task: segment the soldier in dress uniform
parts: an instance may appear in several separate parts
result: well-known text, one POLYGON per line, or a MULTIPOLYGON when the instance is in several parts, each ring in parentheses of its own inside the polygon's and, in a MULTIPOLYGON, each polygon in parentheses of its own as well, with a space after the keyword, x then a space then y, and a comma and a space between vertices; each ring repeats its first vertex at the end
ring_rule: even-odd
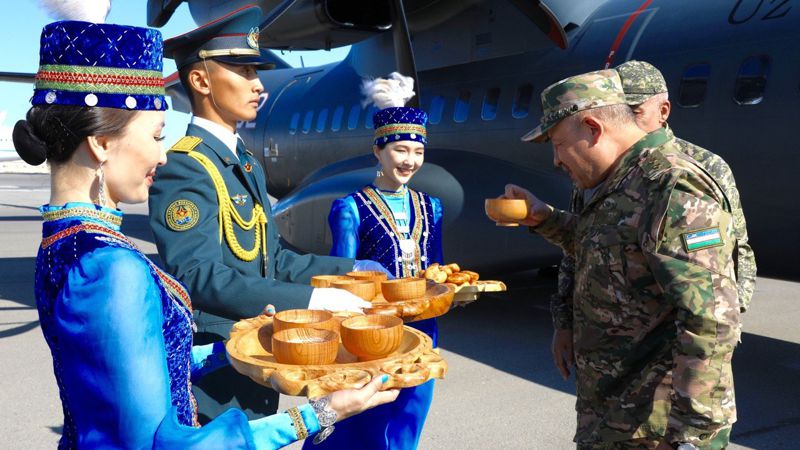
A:
POLYGON ((554 209, 520 186, 508 185, 504 197, 526 199, 530 206, 529 215, 522 223, 575 258, 573 318, 578 424, 575 440, 580 448, 710 448, 713 440, 736 420, 731 363, 732 353, 740 335, 738 298, 733 254, 735 245, 734 221, 726 194, 697 161, 687 156, 672 136, 662 129, 648 134, 637 127, 634 114, 627 104, 618 73, 611 69, 574 76, 553 84, 542 92, 543 117, 539 126, 522 138, 526 141, 553 142, 555 165, 566 170, 580 189, 596 188, 580 214, 554 209))
MULTIPOLYGON (((165 41, 164 55, 175 59, 181 79, 192 105, 193 115, 185 136, 169 150, 167 164, 159 168, 150 196, 150 219, 159 253, 166 268, 188 287, 194 300, 197 328, 194 341, 200 344, 227 339, 234 321, 260 314, 268 304, 278 310, 301 308, 358 311, 369 304, 346 291, 334 289, 314 289, 308 285, 311 276, 319 274, 341 274, 353 270, 381 270, 378 263, 329 256, 301 255, 281 247, 278 230, 273 221, 263 169, 236 132, 236 122, 254 120, 262 87, 256 71, 270 66, 258 47, 258 27, 261 16, 260 7, 245 7, 192 31, 165 41)), ((252 417, 275 413, 278 394, 237 374, 229 367, 207 377, 194 386, 202 421, 216 416, 230 407, 240 407, 252 417)))

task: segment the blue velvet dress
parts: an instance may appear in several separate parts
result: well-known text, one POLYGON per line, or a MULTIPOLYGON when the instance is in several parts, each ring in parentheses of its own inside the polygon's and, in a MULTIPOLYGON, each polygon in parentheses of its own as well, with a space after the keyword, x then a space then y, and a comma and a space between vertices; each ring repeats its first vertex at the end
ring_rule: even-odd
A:
MULTIPOLYGON (((227 363, 222 344, 192 347, 193 319, 189 295, 182 285, 158 268, 120 232, 122 212, 84 203, 69 203, 62 207, 43 206, 43 240, 37 256, 35 280, 35 293, 42 331, 50 348, 64 416, 63 434, 58 448, 239 448, 256 449, 277 448, 298 439, 288 414, 279 414, 249 422, 242 411, 230 409, 205 426, 199 428, 195 403, 191 391, 192 380, 227 363)), ((299 408, 309 432, 319 431, 319 424, 309 404, 299 408)))
MULTIPOLYGON (((387 192, 370 185, 345 197, 334 201, 329 217, 329 223, 333 238, 331 255, 378 261, 396 277, 416 276, 416 271, 427 268, 430 263, 443 263, 441 232, 442 209, 440 200, 423 193, 404 188, 398 192, 387 192), (417 244, 411 269, 402 260, 399 239, 411 239, 417 244)), ((430 381, 422 385, 412 388, 402 389, 395 402, 379 406, 337 424, 335 431, 322 445, 310 447, 307 442, 303 448, 352 449, 376 450, 383 449, 416 449, 432 399, 434 382, 430 381)), ((435 348, 438 344, 438 328, 435 318, 408 324, 431 336, 435 348)))

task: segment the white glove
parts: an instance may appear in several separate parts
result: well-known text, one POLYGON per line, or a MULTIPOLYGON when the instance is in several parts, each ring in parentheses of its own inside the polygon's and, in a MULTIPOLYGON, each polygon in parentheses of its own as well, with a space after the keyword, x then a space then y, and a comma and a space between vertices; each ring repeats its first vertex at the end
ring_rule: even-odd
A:
POLYGON ((343 311, 362 313, 362 308, 370 307, 372 304, 349 292, 342 289, 330 288, 315 288, 312 292, 307 309, 314 310, 343 311))

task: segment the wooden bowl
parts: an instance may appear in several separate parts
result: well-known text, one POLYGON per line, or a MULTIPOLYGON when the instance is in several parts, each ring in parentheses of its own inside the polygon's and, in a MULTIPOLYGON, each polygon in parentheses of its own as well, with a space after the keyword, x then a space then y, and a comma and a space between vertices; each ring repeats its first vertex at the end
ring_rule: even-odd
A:
POLYGON ((272 352, 277 362, 283 364, 306 365, 318 365, 333 364, 337 357, 339 346, 339 336, 334 331, 306 328, 290 328, 272 334, 272 352))
POLYGON ((310 283, 312 287, 319 288, 330 288, 333 281, 338 281, 347 280, 352 278, 345 275, 318 275, 312 277, 310 283))
POLYGON ((383 281, 381 284, 381 289, 384 299, 390 302, 403 301, 423 297, 426 290, 426 280, 423 278, 400 278, 398 279, 383 281))
POLYGON ((344 347, 361 361, 365 361, 383 358, 399 348, 403 334, 403 322, 401 318, 387 315, 365 315, 350 318, 342 322, 341 326, 342 340, 344 347))
POLYGON ((322 310, 294 309, 296 310, 288 310, 277 312, 273 318, 273 328, 276 333, 284 330, 297 328, 306 329, 316 329, 334 331, 338 331, 337 323, 330 312, 322 310))
POLYGON ((485 211, 487 216, 494 221, 499 226, 518 226, 520 221, 525 219, 528 214, 528 206, 526 201, 522 199, 485 199, 485 211))
POLYGON ((349 279, 351 280, 341 280, 332 282, 331 287, 345 290, 367 301, 371 301, 375 297, 376 293, 375 282, 367 280, 349 279))
POLYGON ((376 288, 376 294, 381 292, 381 282, 387 280, 387 275, 385 272, 377 271, 354 271, 352 272, 348 272, 346 275, 354 279, 374 281, 376 288))

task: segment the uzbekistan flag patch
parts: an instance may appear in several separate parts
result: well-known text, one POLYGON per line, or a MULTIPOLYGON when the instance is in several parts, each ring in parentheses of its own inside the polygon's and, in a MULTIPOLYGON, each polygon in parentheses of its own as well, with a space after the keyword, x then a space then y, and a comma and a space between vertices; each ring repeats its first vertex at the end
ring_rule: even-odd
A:
POLYGON ((708 248, 720 246, 724 244, 721 238, 721 234, 718 227, 704 229, 688 232, 681 235, 683 239, 684 245, 687 252, 692 252, 708 248))

